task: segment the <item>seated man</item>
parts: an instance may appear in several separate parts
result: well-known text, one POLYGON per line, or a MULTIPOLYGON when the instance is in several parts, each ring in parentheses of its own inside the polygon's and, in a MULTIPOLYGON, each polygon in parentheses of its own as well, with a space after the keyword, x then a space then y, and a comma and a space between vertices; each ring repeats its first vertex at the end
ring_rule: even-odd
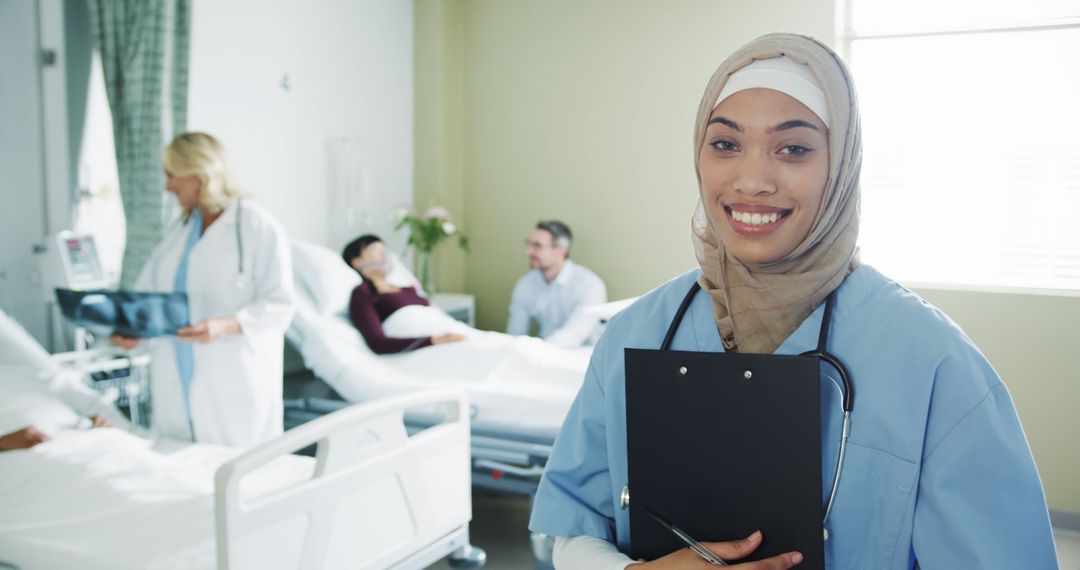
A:
POLYGON ((0 392, 5 395, 0 401, 0 452, 19 449, 27 449, 48 440, 51 432, 56 429, 75 428, 83 424, 93 427, 104 427, 112 424, 125 425, 127 421, 108 401, 83 383, 77 374, 62 369, 51 360, 47 352, 19 324, 0 309, 0 392), (38 415, 32 418, 23 412, 28 409, 38 410, 38 415))
POLYGON ((586 344, 598 326, 597 320, 581 313, 585 307, 606 302, 606 288, 602 280, 590 270, 569 260, 572 237, 570 229, 560 221, 540 221, 525 242, 531 271, 518 280, 513 290, 507 327, 507 334, 528 335, 533 321, 538 324, 540 337, 558 346, 569 348, 586 344))

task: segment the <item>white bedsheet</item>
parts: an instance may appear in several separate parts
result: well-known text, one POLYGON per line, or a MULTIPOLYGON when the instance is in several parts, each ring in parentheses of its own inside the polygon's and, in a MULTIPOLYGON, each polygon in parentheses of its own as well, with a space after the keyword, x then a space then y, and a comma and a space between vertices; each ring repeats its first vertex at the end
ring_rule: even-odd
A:
POLYGON ((290 338, 302 338, 299 348, 307 366, 348 401, 359 402, 406 391, 436 387, 464 387, 475 410, 474 423, 553 431, 559 428, 583 380, 591 352, 591 348, 561 349, 536 338, 511 336, 500 333, 479 331, 455 320, 435 307, 412 306, 399 309, 383 323, 387 336, 402 337, 432 336, 446 332, 457 332, 469 337, 466 341, 433 346, 405 353, 379 356, 371 352, 360 334, 343 314, 325 316, 301 310, 292 326, 298 330, 290 338))
MULTIPOLYGON (((182 569, 214 568, 215 562, 214 536, 213 475, 219 466, 238 454, 239 450, 213 445, 162 446, 173 451, 164 454, 152 448, 150 442, 116 429, 105 428, 59 433, 52 440, 28 450, 0 453, 0 560, 28 569, 41 568, 119 569, 123 568, 182 569)), ((310 477, 313 464, 310 458, 290 456, 278 459, 244 481, 243 493, 257 496, 310 477)))

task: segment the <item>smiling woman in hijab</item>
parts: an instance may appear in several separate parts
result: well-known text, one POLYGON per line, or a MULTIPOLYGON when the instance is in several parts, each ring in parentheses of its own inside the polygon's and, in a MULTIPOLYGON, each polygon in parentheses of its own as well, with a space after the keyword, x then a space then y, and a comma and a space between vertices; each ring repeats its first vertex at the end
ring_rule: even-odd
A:
MULTIPOLYGON (((585 381, 558 437, 536 496, 529 529, 556 537, 555 562, 558 568, 620 569, 632 564, 653 568, 708 568, 710 564, 687 548, 647 562, 630 559, 630 511, 621 507, 622 490, 628 483, 624 348, 658 348, 685 297, 689 303, 670 349, 703 353, 801 354, 817 347, 828 298, 833 299, 827 350, 845 363, 857 395, 843 467, 825 528, 825 566, 839 568, 1057 568, 1056 557, 1045 499, 1036 468, 1008 391, 981 353, 949 317, 859 260, 857 247, 862 130, 851 76, 838 56, 818 40, 790 34, 769 34, 746 44, 720 65, 705 90, 695 125, 695 162, 701 199, 692 218, 693 244, 701 267, 667 282, 612 319, 594 353, 585 381), (706 294, 687 294, 697 284, 706 294)), ((830 498, 841 431, 832 419, 843 417, 840 398, 821 398, 823 495, 830 498)), ((720 558, 735 561, 751 555, 768 538, 757 533, 704 544, 720 558)), ((732 567, 789 569, 803 561, 803 553, 789 552, 732 567)), ((716 434, 717 450, 736 469, 741 457, 730 449, 734 434, 716 434)), ((822 365, 822 378, 836 376, 822 365)))

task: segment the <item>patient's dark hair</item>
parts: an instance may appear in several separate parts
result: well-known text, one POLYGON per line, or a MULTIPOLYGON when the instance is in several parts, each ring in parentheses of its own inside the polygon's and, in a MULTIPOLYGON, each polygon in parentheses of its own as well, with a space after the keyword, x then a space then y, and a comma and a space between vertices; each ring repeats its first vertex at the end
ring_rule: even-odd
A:
POLYGON ((378 236, 371 234, 366 234, 357 238, 346 245, 342 252, 342 258, 348 266, 352 267, 352 260, 361 255, 363 250, 374 243, 383 241, 378 236))
POLYGON ((564 247, 568 250, 566 257, 569 258, 570 248, 573 239, 571 230, 567 225, 557 220, 545 220, 537 223, 536 229, 544 230, 551 234, 553 238, 553 242, 556 247, 564 247))

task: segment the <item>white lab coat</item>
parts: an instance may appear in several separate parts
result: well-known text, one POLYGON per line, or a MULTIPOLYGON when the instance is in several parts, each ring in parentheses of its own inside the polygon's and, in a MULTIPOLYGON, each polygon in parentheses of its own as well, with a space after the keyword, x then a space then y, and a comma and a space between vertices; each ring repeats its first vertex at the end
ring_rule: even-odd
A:
MULTIPOLYGON (((282 432, 282 387, 284 334, 294 313, 294 295, 290 251, 287 236, 277 221, 261 208, 247 201, 227 207, 219 218, 205 231, 189 254, 187 286, 190 319, 193 324, 210 317, 236 316, 243 333, 222 337, 210 343, 194 343, 194 370, 190 389, 191 425, 187 421, 172 336, 150 340, 153 426, 157 435, 236 446, 252 446, 282 432), (239 211, 243 273, 238 268, 240 246, 236 230, 239 211)), ((149 291, 173 291, 177 268, 191 225, 180 218, 170 226, 136 281, 136 289, 149 291)))

